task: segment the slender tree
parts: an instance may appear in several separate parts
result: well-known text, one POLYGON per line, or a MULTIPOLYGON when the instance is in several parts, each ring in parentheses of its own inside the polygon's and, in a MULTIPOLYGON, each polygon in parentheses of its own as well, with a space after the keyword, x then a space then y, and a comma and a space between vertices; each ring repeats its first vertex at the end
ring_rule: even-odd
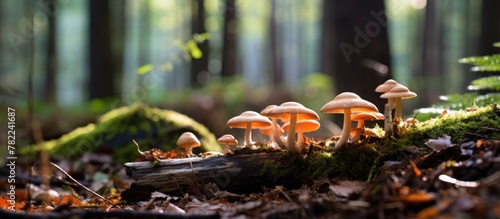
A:
MULTIPOLYGON (((208 66, 208 57, 209 51, 208 41, 205 41, 198 44, 198 46, 202 53, 202 57, 198 59, 193 58, 191 62, 191 85, 195 87, 200 85, 201 81, 198 80, 199 74, 205 71, 207 72, 208 66)), ((192 25, 191 29, 193 34, 201 34, 206 32, 205 25, 204 26, 205 19, 204 0, 192 0, 192 19, 191 21, 192 25)))
POLYGON ((276 18, 277 0, 271 0, 270 31, 270 36, 271 52, 270 50, 272 63, 273 82, 275 85, 282 82, 283 71, 282 54, 281 50, 280 41, 278 27, 279 29, 278 23, 276 18))
POLYGON ((222 76, 231 76, 235 74, 237 70, 236 68, 237 66, 236 64, 238 59, 237 52, 237 40, 236 33, 237 29, 236 10, 235 0, 226 0, 225 3, 224 19, 223 38, 222 70, 221 73, 222 76))
POLYGON ((496 0, 483 0, 482 4, 481 17, 481 28, 480 37, 479 41, 480 55, 485 55, 498 54, 499 52, 498 48, 491 47, 494 42, 500 42, 500 18, 498 14, 500 10, 500 1, 496 0))
MULTIPOLYGON (((441 46, 443 45, 442 28, 442 17, 438 7, 440 2, 432 1, 427 4, 425 14, 424 31, 422 31, 423 37, 423 43, 422 62, 418 71, 420 76, 425 80, 433 78, 440 78, 443 71, 442 67, 443 55, 441 46)), ((428 106, 437 101, 438 95, 435 93, 444 93, 443 89, 431 85, 424 89, 416 90, 420 97, 424 97, 418 99, 419 105, 428 106)))
POLYGON ((88 85, 89 87, 89 99, 98 98, 106 98, 115 96, 115 70, 113 65, 112 50, 112 44, 110 28, 110 13, 109 0, 90 0, 89 3, 90 10, 89 35, 89 46, 90 48, 89 53, 90 69, 88 85))
MULTIPOLYGON (((56 42, 57 41, 56 36, 56 24, 55 22, 56 18, 55 14, 51 13, 48 17, 48 32, 47 36, 46 59, 47 59, 46 66, 45 82, 44 87, 45 87, 44 92, 44 98, 46 102, 51 103, 55 103, 56 93, 56 83, 57 65, 56 42)), ((47 5, 48 9, 52 12, 56 10, 55 8, 56 0, 48 0, 47 5)))

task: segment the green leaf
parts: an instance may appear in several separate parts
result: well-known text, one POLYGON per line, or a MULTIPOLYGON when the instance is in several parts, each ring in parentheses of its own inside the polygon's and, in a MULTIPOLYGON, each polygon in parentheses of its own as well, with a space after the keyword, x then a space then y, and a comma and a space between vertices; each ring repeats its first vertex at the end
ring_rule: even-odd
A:
POLYGON ((500 47, 500 42, 495 42, 493 45, 493 47, 500 47))
POLYGON ((491 90, 500 91, 500 76, 491 76, 489 77, 485 77, 473 80, 471 83, 471 85, 469 87, 470 90, 491 90))
POLYGON ((144 65, 138 68, 137 70, 137 74, 141 74, 139 75, 145 74, 151 71, 154 67, 152 64, 147 64, 145 65, 144 65))

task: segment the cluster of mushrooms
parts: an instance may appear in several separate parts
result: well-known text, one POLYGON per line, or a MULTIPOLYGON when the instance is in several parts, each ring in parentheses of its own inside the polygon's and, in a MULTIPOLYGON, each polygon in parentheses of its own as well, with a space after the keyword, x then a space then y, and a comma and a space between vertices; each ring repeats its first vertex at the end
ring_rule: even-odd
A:
MULTIPOLYGON (((299 103, 290 101, 277 105, 269 105, 259 113, 252 111, 246 111, 230 119, 226 124, 231 128, 240 128, 245 129, 244 143, 243 147, 250 148, 255 148, 254 143, 252 140, 252 129, 259 129, 261 133, 269 136, 270 140, 268 147, 277 150, 286 149, 292 151, 300 151, 303 145, 305 132, 312 132, 318 130, 320 126, 318 113, 306 107, 299 103), (285 131, 289 134, 283 137, 285 131), (278 120, 283 123, 280 127, 278 120)), ((344 92, 339 94, 332 100, 324 105, 319 111, 323 113, 333 113, 344 114, 344 118, 342 134, 332 150, 336 150, 348 142, 350 137, 352 142, 357 142, 364 131, 364 120, 385 120, 384 127, 385 137, 392 136, 392 112, 395 108, 394 118, 402 119, 402 99, 412 98, 418 96, 413 92, 409 91, 409 89, 393 80, 391 78, 377 87, 375 91, 381 93, 381 98, 388 99, 388 103, 385 105, 384 114, 379 113, 377 107, 372 103, 363 99, 356 94, 351 92, 344 92), (357 127, 351 130, 351 121, 357 121, 357 127)), ((185 132, 178 139, 177 144, 179 147, 186 148, 186 155, 192 155, 192 147, 200 147, 200 142, 192 132, 185 132)), ((239 144, 235 137, 229 134, 226 134, 218 139, 219 143, 225 145, 223 154, 232 153, 231 145, 239 144)))

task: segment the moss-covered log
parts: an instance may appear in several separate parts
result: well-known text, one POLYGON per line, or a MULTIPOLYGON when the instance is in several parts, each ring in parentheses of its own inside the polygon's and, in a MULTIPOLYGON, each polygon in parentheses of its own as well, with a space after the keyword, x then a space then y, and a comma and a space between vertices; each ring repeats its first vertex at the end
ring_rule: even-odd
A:
POLYGON ((134 139, 143 147, 142 150, 148 150, 151 148, 159 148, 165 151, 175 148, 177 139, 182 133, 187 131, 192 132, 201 140, 201 149, 197 148, 195 152, 204 151, 221 151, 220 145, 216 142, 216 138, 206 127, 185 115, 171 110, 167 110, 150 107, 137 103, 130 106, 126 106, 115 109, 99 117, 96 123, 87 124, 87 126, 78 128, 56 140, 48 141, 41 145, 33 146, 22 151, 24 154, 39 150, 43 148, 53 155, 63 156, 67 158, 81 156, 83 153, 95 151, 99 148, 111 148, 115 159, 120 162, 124 162, 132 160, 137 156, 137 150, 131 139, 134 139))
POLYGON ((242 193, 261 192, 263 187, 273 187, 280 184, 288 188, 297 188, 305 182, 323 177, 343 176, 347 178, 365 180, 375 166, 379 164, 379 154, 370 147, 359 146, 355 149, 344 147, 333 155, 329 152, 319 151, 313 152, 308 155, 290 152, 262 151, 264 152, 253 151, 215 157, 201 158, 187 158, 164 160, 155 163, 149 162, 130 162, 124 164, 128 175, 135 179, 130 188, 122 193, 122 199, 130 201, 146 200, 150 198, 151 192, 157 191, 169 194, 179 195, 184 192, 198 192, 203 189, 203 185, 214 182, 220 189, 236 193, 242 193))

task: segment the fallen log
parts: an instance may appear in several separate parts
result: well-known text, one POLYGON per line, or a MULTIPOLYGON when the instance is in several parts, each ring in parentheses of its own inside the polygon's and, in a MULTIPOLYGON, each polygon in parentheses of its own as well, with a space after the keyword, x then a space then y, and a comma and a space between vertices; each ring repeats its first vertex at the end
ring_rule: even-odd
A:
MULTIPOLYGON (((264 186, 273 186, 273 182, 262 175, 262 169, 267 161, 276 161, 280 163, 288 163, 283 161, 285 152, 262 152, 255 153, 215 156, 205 158, 199 157, 183 158, 163 160, 156 164, 149 162, 129 162, 124 164, 127 174, 137 181, 132 183, 130 188, 122 192, 122 199, 129 201, 133 201, 146 200, 150 198, 152 192, 156 191, 168 194, 180 195, 186 192, 190 187, 203 185, 209 183, 215 183, 220 189, 240 194, 244 194, 261 191, 264 186)), ((286 184, 290 184, 293 182, 288 182, 286 184)))

